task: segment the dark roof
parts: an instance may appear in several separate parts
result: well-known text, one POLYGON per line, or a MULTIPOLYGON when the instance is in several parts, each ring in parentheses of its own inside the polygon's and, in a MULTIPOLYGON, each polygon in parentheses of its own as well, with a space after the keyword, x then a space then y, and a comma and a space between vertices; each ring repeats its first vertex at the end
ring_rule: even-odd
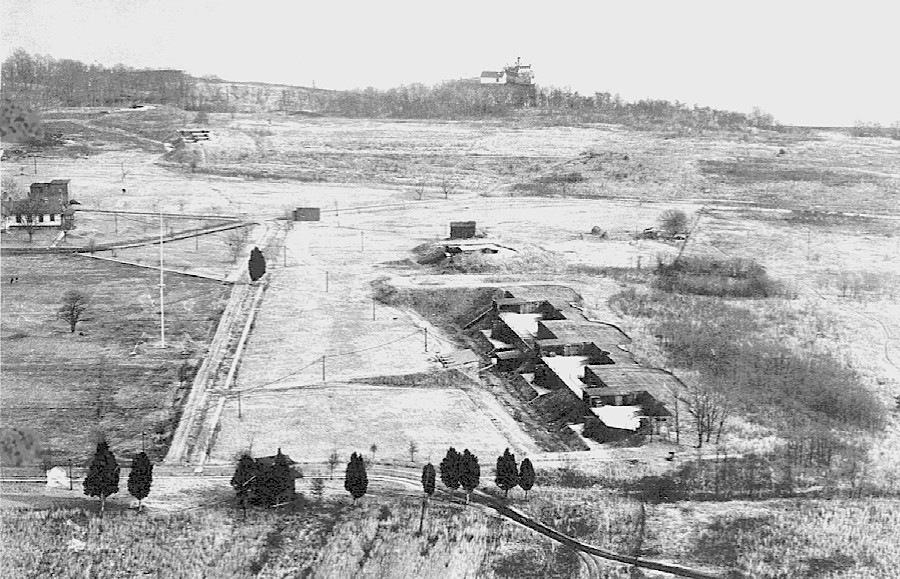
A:
POLYGON ((590 365, 585 368, 585 379, 590 380, 590 373, 594 374, 602 381, 605 386, 591 385, 584 389, 587 394, 596 396, 615 395, 638 392, 646 392, 659 401, 663 401, 672 397, 671 389, 681 387, 681 382, 673 375, 660 369, 637 366, 623 366, 616 364, 609 365, 590 365))
POLYGON ((70 182, 70 179, 55 179, 50 182, 50 183, 55 184, 66 184, 70 182))
POLYGON ((451 227, 476 227, 476 221, 451 221, 450 224, 451 227))
POLYGON ((538 323, 542 325, 557 339, 571 343, 584 343, 593 342, 602 349, 607 350, 613 345, 630 343, 630 339, 616 327, 609 324, 594 322, 583 322, 567 320, 542 320, 538 323))
POLYGON ((482 78, 500 78, 504 75, 503 74, 502 72, 490 71, 484 71, 480 74, 482 78))
POLYGON ((501 305, 513 305, 524 304, 528 302, 522 298, 510 297, 503 297, 501 298, 494 298, 494 303, 501 305))
MULTIPOLYGON (((257 462, 264 465, 269 466, 273 465, 277 455, 273 455, 271 456, 255 458, 257 462)), ((283 455, 287 460, 287 464, 292 465, 298 463, 285 454, 284 453, 283 455)))
POLYGON ((63 206, 49 202, 38 201, 34 199, 15 199, 15 200, 4 201, 4 208, 11 214, 16 214, 21 213, 20 206, 28 202, 32 202, 36 204, 37 214, 58 214, 63 212, 63 206))

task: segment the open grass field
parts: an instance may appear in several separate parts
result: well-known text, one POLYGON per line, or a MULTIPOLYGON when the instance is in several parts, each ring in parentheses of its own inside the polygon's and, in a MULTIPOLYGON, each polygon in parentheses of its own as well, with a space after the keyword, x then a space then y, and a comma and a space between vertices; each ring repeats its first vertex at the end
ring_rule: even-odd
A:
MULTIPOLYGON (((201 145, 189 145, 167 154, 166 165, 184 170, 193 162, 196 179, 217 175, 254 180, 379 184, 413 189, 424 186, 425 198, 442 198, 445 183, 456 193, 467 191, 495 195, 595 198, 627 197, 649 201, 687 202, 720 200, 769 207, 897 213, 900 190, 900 142, 884 138, 855 138, 836 131, 713 133, 682 136, 603 125, 547 126, 527 115, 499 121, 403 121, 292 117, 279 114, 211 114, 204 126, 212 131, 212 140, 201 145)), ((85 109, 53 112, 53 118, 69 141, 68 150, 83 148, 93 161, 117 168, 115 181, 122 182, 141 172, 137 164, 128 162, 140 149, 160 151, 161 142, 171 140, 178 129, 193 125, 193 114, 166 107, 89 114, 85 109)), ((45 151, 49 155, 66 152, 62 149, 45 151)))
POLYGON ((115 452, 134 453, 140 446, 143 431, 152 457, 165 450, 185 391, 178 378, 180 366, 197 367, 225 302, 227 287, 218 283, 172 274, 165 275, 167 350, 158 349, 159 335, 158 273, 153 270, 98 261, 86 257, 65 255, 5 256, 2 265, 3 279, 18 277, 18 282, 4 285, 2 293, 2 409, 4 426, 27 426, 43 433, 50 459, 57 462, 72 458, 79 462, 93 452, 95 434, 105 431, 115 452), (75 333, 70 333, 68 324, 54 318, 64 292, 73 288, 90 296, 89 306, 75 333))
MULTIPOLYGON (((252 225, 233 230, 217 231, 179 240, 164 243, 164 268, 178 271, 204 275, 221 279, 230 279, 237 265, 245 263, 253 246, 258 242, 263 228, 252 225)), ((159 264, 159 244, 149 244, 144 246, 97 252, 97 256, 108 257, 151 266, 159 264)), ((197 222, 201 220, 185 220, 197 222)))
MULTIPOLYGON (((75 219, 75 228, 67 232, 66 236, 55 245, 59 247, 88 248, 93 244, 98 245, 142 240, 159 235, 159 218, 153 215, 110 214, 87 212, 78 212, 75 219)), ((31 241, 25 231, 15 229, 5 232, 0 239, 3 247, 32 248, 42 248, 52 246, 60 232, 58 228, 47 228, 35 232, 31 241)), ((172 235, 228 223, 224 220, 166 217, 164 221, 163 235, 172 235)), ((225 233, 217 233, 221 242, 215 246, 216 250, 223 250, 225 233)), ((200 248, 191 247, 196 251, 200 248)))

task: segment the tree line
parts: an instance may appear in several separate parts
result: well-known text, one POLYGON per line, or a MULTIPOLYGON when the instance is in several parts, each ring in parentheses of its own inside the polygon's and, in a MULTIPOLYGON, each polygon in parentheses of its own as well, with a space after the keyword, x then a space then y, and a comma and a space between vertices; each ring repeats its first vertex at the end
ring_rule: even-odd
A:
POLYGON ((3 96, 26 102, 30 105, 39 108, 55 106, 102 106, 140 102, 167 104, 188 108, 191 104, 193 81, 192 77, 181 70, 163 70, 137 69, 119 64, 110 68, 97 64, 88 64, 72 59, 54 59, 48 56, 32 55, 20 49, 13 52, 0 66, 0 80, 3 86, 3 96))
POLYGON ((433 119, 473 119, 508 115, 527 106, 550 123, 569 124, 592 122, 616 123, 646 129, 734 130, 750 127, 773 128, 778 124, 773 117, 757 108, 747 114, 658 99, 646 99, 630 102, 611 92, 580 93, 567 88, 531 85, 483 86, 471 80, 450 80, 432 86, 416 83, 383 90, 372 88, 338 91, 258 84, 229 83, 207 78, 198 79, 178 70, 135 69, 121 65, 111 67, 31 54, 21 49, 16 51, 0 65, 4 97, 25 101, 32 106, 103 106, 141 102, 173 105, 188 110, 201 110, 210 112, 314 110, 327 115, 366 118, 433 119))

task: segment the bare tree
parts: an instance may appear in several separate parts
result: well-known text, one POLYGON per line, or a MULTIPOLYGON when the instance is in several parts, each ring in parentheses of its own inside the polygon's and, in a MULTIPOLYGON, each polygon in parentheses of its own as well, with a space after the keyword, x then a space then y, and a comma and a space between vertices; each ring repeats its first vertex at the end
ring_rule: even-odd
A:
POLYGON ((57 313, 58 318, 69 323, 70 329, 70 333, 74 333, 78 322, 82 320, 84 314, 87 309, 88 301, 88 297, 80 291, 74 290, 70 290, 63 293, 62 304, 57 313))
POLYGON ((418 446, 416 442, 411 439, 409 443, 408 451, 410 455, 410 461, 413 462, 415 461, 415 455, 418 451, 418 446))
POLYGON ((336 467, 340 461, 340 457, 336 449, 329 456, 328 460, 328 464, 330 473, 330 479, 334 478, 333 477, 333 473, 336 467))
POLYGON ((2 191, 3 195, 13 199, 17 198, 21 192, 21 189, 18 182, 14 176, 8 173, 7 173, 2 176, 2 191))
POLYGON ((29 237, 29 243, 32 242, 34 233, 39 228, 38 224, 42 221, 45 209, 44 205, 40 202, 32 199, 25 199, 16 204, 15 211, 18 216, 18 220, 29 237))
POLYGON ((236 262, 243 252, 244 246, 246 245, 249 238, 249 228, 242 226, 228 231, 225 241, 232 263, 236 262))
POLYGON ((720 389, 715 388, 701 379, 685 380, 686 389, 682 400, 685 404, 687 412, 693 420, 697 433, 697 449, 702 448, 704 442, 710 442, 715 433, 717 444, 721 437, 725 422, 730 414, 731 408, 727 395, 720 389))
POLYGON ((416 183, 415 191, 417 195, 418 200, 422 200, 425 192, 426 182, 423 178, 416 183))
POLYGON ((444 177, 441 182, 441 189, 444 195, 444 199, 448 199, 450 194, 454 192, 456 188, 456 184, 451 178, 444 177))

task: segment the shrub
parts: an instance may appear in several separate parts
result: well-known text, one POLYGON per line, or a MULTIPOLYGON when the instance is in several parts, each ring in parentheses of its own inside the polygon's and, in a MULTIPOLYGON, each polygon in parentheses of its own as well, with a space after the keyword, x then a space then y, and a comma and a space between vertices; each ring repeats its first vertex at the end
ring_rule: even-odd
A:
POLYGON ((654 286, 666 292, 724 297, 763 298, 783 294, 781 287, 769 278, 764 268, 755 261, 741 258, 720 260, 703 257, 680 258, 670 264, 659 262, 656 268, 654 286))

